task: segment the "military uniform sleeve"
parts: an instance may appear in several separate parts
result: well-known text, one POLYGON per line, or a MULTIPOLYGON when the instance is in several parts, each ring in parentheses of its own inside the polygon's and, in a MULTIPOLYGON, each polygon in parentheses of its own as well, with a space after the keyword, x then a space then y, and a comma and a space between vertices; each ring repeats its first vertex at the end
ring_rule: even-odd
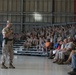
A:
POLYGON ((2 30, 2 34, 5 35, 6 33, 6 29, 5 28, 2 30))

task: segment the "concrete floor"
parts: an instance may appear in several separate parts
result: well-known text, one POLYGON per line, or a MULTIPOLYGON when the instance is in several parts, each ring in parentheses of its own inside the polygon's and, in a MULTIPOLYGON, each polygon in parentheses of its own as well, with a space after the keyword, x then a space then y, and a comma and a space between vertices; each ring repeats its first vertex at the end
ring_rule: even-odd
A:
MULTIPOLYGON (((67 72, 71 70, 71 66, 69 65, 60 65, 52 63, 54 61, 50 59, 49 59, 46 57, 42 57, 28 56, 14 56, 14 67, 15 65, 16 69, 0 69, 0 75, 68 75, 67 72)), ((8 63, 5 64, 8 66, 8 63)), ((1 62, 1 57, 0 60, 1 62)), ((1 64, 0 66, 1 68, 1 64)))

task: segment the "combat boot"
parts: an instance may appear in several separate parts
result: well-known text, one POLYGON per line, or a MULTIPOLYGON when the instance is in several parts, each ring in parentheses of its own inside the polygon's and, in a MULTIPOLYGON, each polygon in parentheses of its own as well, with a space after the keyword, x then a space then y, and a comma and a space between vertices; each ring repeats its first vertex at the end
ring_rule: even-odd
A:
POLYGON ((16 68, 12 65, 12 64, 11 62, 9 65, 9 68, 14 69, 16 68))
POLYGON ((9 68, 5 66, 3 62, 2 64, 2 67, 0 68, 4 69, 8 69, 9 68))

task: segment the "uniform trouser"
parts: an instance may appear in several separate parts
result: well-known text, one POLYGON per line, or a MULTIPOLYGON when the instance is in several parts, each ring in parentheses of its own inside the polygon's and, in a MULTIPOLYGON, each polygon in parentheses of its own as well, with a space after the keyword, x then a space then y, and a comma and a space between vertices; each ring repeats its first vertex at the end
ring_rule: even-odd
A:
POLYGON ((65 60, 63 59, 65 59, 65 55, 70 55, 70 51, 60 51, 59 54, 59 59, 65 60))
POLYGON ((54 59, 58 60, 59 58, 59 50, 56 50, 56 53, 54 59))
POLYGON ((9 63, 13 63, 13 46, 3 46, 2 49, 2 63, 5 63, 8 56, 8 59, 9 63))
POLYGON ((76 69, 76 54, 73 54, 72 57, 72 64, 71 62, 73 69, 76 69))

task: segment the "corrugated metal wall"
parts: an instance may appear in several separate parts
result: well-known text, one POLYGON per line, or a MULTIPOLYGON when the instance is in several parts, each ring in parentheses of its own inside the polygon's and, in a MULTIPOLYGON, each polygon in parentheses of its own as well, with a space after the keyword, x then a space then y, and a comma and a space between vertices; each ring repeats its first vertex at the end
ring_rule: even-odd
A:
POLYGON ((61 22, 67 22, 65 23, 70 22, 74 22, 74 0, 55 0, 55 4, 54 11, 55 9, 54 13, 55 19, 55 23, 59 23, 57 22, 61 23, 59 22, 63 23, 61 22))
POLYGON ((6 21, 9 20, 13 23, 14 32, 18 33, 22 31, 22 30, 25 31, 27 29, 29 29, 34 25, 44 25, 51 24, 49 25, 53 24, 62 23, 74 22, 74 0, 0 0, 0 33, 2 29, 6 24, 6 21), (39 22, 35 21, 35 20, 32 15, 33 15, 34 12, 37 12, 42 15, 43 19, 40 21, 39 22), (30 25, 31 27, 29 27, 30 25))

